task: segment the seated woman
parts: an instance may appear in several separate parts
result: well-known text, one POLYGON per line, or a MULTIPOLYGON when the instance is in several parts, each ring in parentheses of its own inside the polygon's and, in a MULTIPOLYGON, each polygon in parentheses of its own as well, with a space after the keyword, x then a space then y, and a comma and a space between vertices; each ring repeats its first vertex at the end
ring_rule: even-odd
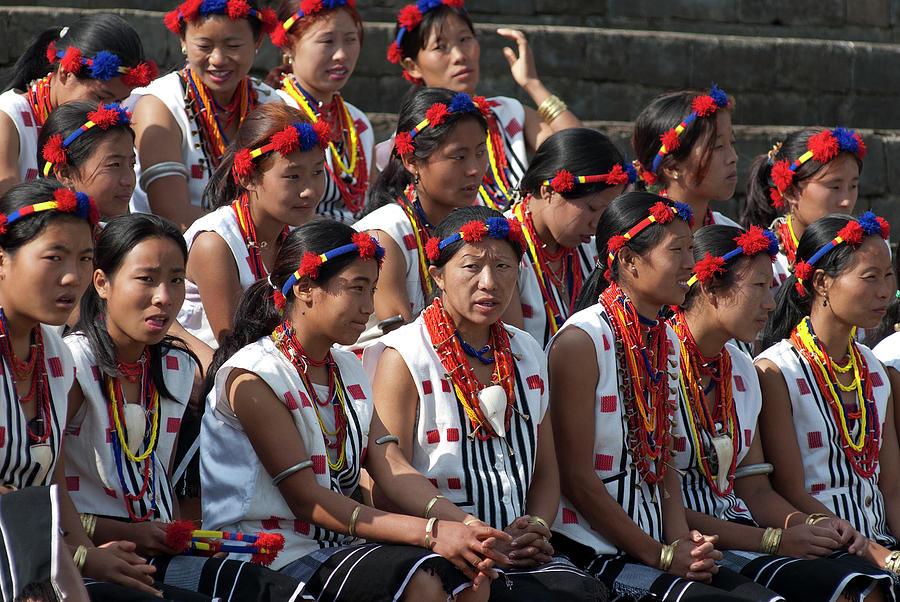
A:
POLYGON ((747 232, 734 227, 715 225, 699 229, 694 236, 694 257, 697 261, 685 301, 670 322, 680 340, 681 370, 679 382, 680 410, 673 434, 675 452, 673 467, 682 472, 682 494, 690 527, 719 535, 719 548, 741 552, 725 552, 723 564, 791 599, 833 600, 842 595, 848 599, 858 599, 873 588, 873 578, 890 587, 890 576, 853 554, 862 551, 866 539, 842 519, 799 511, 771 488, 757 427, 762 401, 757 375, 750 358, 727 340, 753 341, 775 306, 771 286, 771 265, 779 249, 774 235, 756 225, 747 232))
POLYGON ((593 269, 597 259, 592 242, 593 235, 603 210, 635 180, 636 172, 605 134, 586 128, 570 128, 553 134, 542 143, 518 186, 524 198, 512 207, 509 214, 520 222, 526 244, 518 280, 518 288, 504 316, 505 323, 521 326, 544 346, 571 313, 584 283, 593 269))
POLYGON ((900 572, 900 552, 890 552, 897 546, 900 523, 900 452, 897 439, 891 388, 884 367, 867 347, 854 340, 853 329, 876 327, 896 289, 890 255, 884 241, 890 228, 884 220, 867 211, 858 220, 845 215, 830 215, 813 222, 799 239, 794 273, 778 291, 776 308, 764 330, 763 343, 768 347, 756 360, 763 400, 759 424, 765 458, 775 466, 772 480, 776 490, 799 511, 846 519, 869 540, 861 555, 877 566, 900 572))
POLYGON ((681 498, 678 474, 671 469, 673 417, 678 407, 677 391, 679 360, 677 336, 664 320, 661 310, 683 302, 694 263, 690 225, 693 217, 689 206, 645 192, 631 192, 615 199, 601 216, 594 240, 601 259, 578 299, 580 311, 571 316, 550 344, 548 352, 551 404, 563 495, 553 526, 555 547, 616 592, 641 600, 728 599, 774 600, 778 595, 715 563, 722 558, 715 535, 704 535, 689 527, 681 498))
MULTIPOLYGON (((500 548, 510 559, 497 565, 504 570, 506 579, 494 582, 491 599, 523 600, 596 599, 602 597, 598 583, 569 565, 553 562, 548 523, 557 511, 559 491, 552 430, 547 409, 548 396, 545 359, 541 347, 525 332, 499 321, 514 290, 523 247, 520 223, 483 206, 455 209, 438 226, 428 244, 429 272, 442 293, 415 321, 385 336, 379 343, 365 350, 364 362, 372 378, 376 406, 388 430, 399 439, 400 448, 413 467, 431 480, 441 493, 425 506, 424 515, 452 520, 464 511, 478 521, 507 532, 514 539, 500 548)), ((390 507, 386 486, 374 475, 376 503, 390 507)))
POLYGON ((260 280, 244 292, 232 330, 216 353, 212 369, 220 366, 203 420, 201 454, 204 526, 249 534, 263 530, 284 535, 285 546, 272 565, 305 584, 304 592, 328 600, 387 599, 442 600, 463 590, 472 578, 475 586, 459 595, 458 599, 486 599, 489 587, 480 587, 485 579, 494 578, 493 561, 506 559, 496 548, 510 537, 483 524, 462 524, 469 516, 460 509, 441 520, 415 517, 438 496, 438 490, 410 466, 374 410, 368 379, 355 355, 332 347, 356 341, 373 309, 373 295, 383 251, 371 237, 336 221, 321 219, 303 225, 289 233, 276 258, 269 278, 260 280), (381 483, 392 501, 409 516, 384 512, 357 502, 360 471, 364 468, 381 483), (357 546, 357 537, 371 541, 357 546))

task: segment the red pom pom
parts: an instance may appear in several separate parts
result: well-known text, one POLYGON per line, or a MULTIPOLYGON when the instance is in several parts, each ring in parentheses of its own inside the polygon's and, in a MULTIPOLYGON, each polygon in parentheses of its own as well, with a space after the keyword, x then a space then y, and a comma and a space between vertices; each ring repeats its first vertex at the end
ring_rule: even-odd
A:
POLYGON ((657 183, 657 178, 656 174, 651 171, 644 169, 644 168, 639 161, 635 160, 633 164, 638 172, 639 176, 644 183, 648 186, 652 186, 657 183))
POLYGON ((657 202, 652 206, 651 206, 649 211, 650 215, 654 217, 657 223, 666 224, 674 219, 674 214, 671 207, 662 202, 657 202))
POLYGON ((309 16, 318 12, 322 9, 322 4, 321 0, 304 0, 301 2, 300 9, 303 13, 304 17, 309 16))
POLYGON ((705 282, 718 273, 724 272, 725 261, 722 257, 714 256, 707 252, 702 260, 696 263, 694 268, 694 272, 700 282, 705 282))
POLYGON ((7 215, 5 214, 0 214, 0 234, 6 234, 7 215))
MULTIPOLYGON (((398 64, 402 61, 403 57, 403 52, 400 46, 394 41, 388 48, 387 55, 388 60, 392 63, 398 64)), ((405 73, 407 72, 403 71, 405 76, 410 77, 405 73)))
POLYGON ((837 140, 830 130, 825 130, 810 137, 807 144, 808 150, 812 151, 814 160, 825 163, 832 159, 837 155, 839 148, 839 144, 837 140))
POLYGON ((46 50, 46 56, 47 60, 51 65, 55 63, 57 59, 56 52, 56 45, 55 41, 51 41, 46 50))
POLYGON ((771 203, 774 208, 778 210, 784 209, 785 205, 784 199, 782 194, 775 188, 770 188, 770 197, 771 203))
POLYGON ((463 0, 443 0, 443 3, 448 6, 459 9, 463 9, 465 5, 463 0))
POLYGON ((680 144, 680 140, 679 135, 673 127, 663 134, 660 138, 662 144, 665 148, 666 153, 670 153, 679 148, 680 144))
POLYGON ((460 235, 463 240, 468 243, 479 242, 482 240, 486 230, 484 221, 472 220, 464 224, 460 229, 460 235))
POLYGON ((562 169, 558 170, 551 181, 551 187, 558 193, 563 193, 573 191, 575 184, 574 177, 569 171, 562 169))
POLYGON ((864 232, 861 225, 856 221, 850 221, 838 232, 838 236, 843 239, 844 242, 852 246, 856 246, 861 242, 864 235, 864 232))
POLYGON ((521 225, 517 219, 508 218, 507 220, 509 224, 509 232, 507 236, 508 240, 517 243, 521 249, 524 249, 526 245, 521 225))
POLYGON ((249 13, 250 7, 246 0, 228 0, 226 7, 227 14, 232 21, 246 17, 249 13))
POLYGON ((754 255, 768 250, 769 246, 769 240, 765 235, 761 227, 753 225, 748 230, 748 231, 737 236, 735 240, 738 246, 742 247, 742 253, 745 255, 754 255))
POLYGON ((323 120, 319 120, 312 126, 317 136, 319 146, 324 149, 328 147, 331 137, 331 131, 329 125, 323 120))
POLYGON ((356 232, 351 237, 351 242, 359 247, 359 255, 364 260, 368 260, 374 258, 377 251, 377 245, 374 239, 368 234, 364 232, 356 232))
POLYGON ((795 173, 791 168, 791 163, 785 159, 776 162, 772 167, 771 172, 771 178, 776 187, 780 192, 784 192, 792 183, 795 173))
POLYGON ((178 10, 181 14, 185 22, 193 22, 197 20, 199 16, 199 11, 203 0, 187 0, 179 6, 178 10))
POLYGON ((283 310, 286 305, 286 299, 283 293, 279 290, 275 290, 272 296, 275 307, 279 310, 283 310))
POLYGON ((437 126, 444 122, 449 113, 447 105, 438 102, 433 104, 426 112, 426 117, 429 121, 429 123, 432 127, 437 126))
POLYGON ((799 281, 794 284, 795 289, 801 297, 806 297, 807 295, 804 285, 800 282, 799 281))
POLYGON ((425 80, 411 76, 408 72, 404 70, 401 75, 407 81, 413 85, 423 85, 425 80))
POLYGON ((127 73, 122 76, 122 82, 130 88, 143 87, 148 85, 158 75, 158 70, 155 63, 151 61, 147 63, 142 62, 135 66, 129 69, 127 73))
POLYGON ((483 96, 473 96, 472 99, 473 103, 475 104, 479 111, 484 117, 488 117, 491 111, 490 107, 485 97, 483 96))
POLYGON ((60 62, 60 64, 64 71, 75 74, 79 73, 83 67, 82 60, 82 54, 78 48, 69 46, 66 51, 60 62))
POLYGON ((394 142, 394 146, 398 155, 400 156, 414 153, 415 149, 414 143, 409 132, 401 132, 396 135, 394 142))
POLYGON ((293 126, 289 126, 271 136, 271 142, 273 149, 277 151, 283 156, 290 154, 298 148, 299 144, 299 134, 293 126))
POLYGON ((439 239, 434 237, 430 237, 427 242, 425 248, 426 256, 430 262, 435 262, 438 260, 440 254, 439 239))
POLYGON ((268 566, 274 561, 277 555, 283 548, 286 541, 282 535, 273 533, 258 533, 254 547, 256 550, 251 557, 251 562, 259 563, 268 566))
POLYGON ((232 171, 235 182, 239 182, 241 177, 245 177, 250 175, 254 171, 255 167, 251 154, 251 150, 245 148, 235 153, 233 162, 232 171))
POLYGON ((322 259, 320 255, 306 251, 302 259, 299 271, 301 276, 307 276, 314 280, 318 277, 319 267, 322 263, 322 259))
POLYGON ((415 3, 404 6, 400 11, 398 15, 398 22, 402 27, 406 27, 408 32, 410 31, 418 26, 422 20, 423 16, 417 5, 415 3))
POLYGON ((166 527, 165 542, 169 547, 180 552, 186 550, 190 543, 192 532, 196 529, 195 522, 188 520, 177 520, 169 523, 166 527))
POLYGON ((620 235, 613 235, 609 240, 607 245, 607 249, 609 253, 615 255, 619 250, 625 246, 626 240, 624 236, 620 235))
POLYGON ((854 133, 853 135, 857 142, 858 150, 856 154, 859 159, 863 159, 865 157, 867 150, 862 138, 858 133, 854 133))
POLYGON ((886 219, 879 217, 875 217, 880 227, 881 233, 883 239, 888 240, 890 235, 890 226, 886 219))
POLYGON ((102 103, 98 107, 98 109, 90 112, 87 115, 88 120, 94 122, 94 124, 104 130, 118 123, 119 119, 119 114, 116 110, 105 107, 102 103))
POLYGON ((262 27, 263 33, 270 34, 274 32, 276 28, 280 27, 280 23, 274 10, 268 7, 264 7, 258 12, 262 27))
POLYGON ((797 262, 794 267, 794 273, 797 279, 805 281, 811 278, 813 274, 814 270, 813 266, 805 262, 797 262))
POLYGON ((274 29, 270 36, 271 41, 275 46, 285 48, 289 46, 289 40, 288 33, 282 25, 277 25, 274 29))
POLYGON ((174 10, 167 13, 164 18, 164 22, 167 29, 176 35, 180 35, 181 31, 181 21, 178 10, 174 10))
POLYGON ((628 180, 628 176, 620 164, 616 164, 609 172, 601 176, 602 180, 607 184, 613 186, 627 184, 628 180))
POLYGON ((78 205, 77 197, 75 192, 71 190, 63 188, 60 188, 55 191, 51 199, 57 203, 57 210, 69 213, 74 213, 77 211, 78 205))
POLYGON ((50 137, 45 144, 42 150, 42 157, 48 162, 55 165, 64 164, 67 162, 67 153, 63 145, 63 138, 59 133, 50 137))
POLYGON ((715 112, 718 107, 712 97, 708 95, 703 95, 695 98, 692 102, 692 110, 696 113, 698 117, 704 117, 715 112))

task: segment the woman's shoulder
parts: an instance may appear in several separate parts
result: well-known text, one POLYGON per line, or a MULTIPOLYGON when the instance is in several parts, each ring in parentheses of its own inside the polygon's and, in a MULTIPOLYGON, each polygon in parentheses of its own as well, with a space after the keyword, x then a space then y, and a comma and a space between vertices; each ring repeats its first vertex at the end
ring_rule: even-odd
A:
POLYGON ((403 209, 398 203, 393 202, 382 206, 366 215, 354 224, 354 228, 359 231, 370 230, 383 230, 387 231, 388 228, 400 226, 409 222, 409 221, 403 209))
POLYGON ((0 109, 12 117, 18 116, 17 115, 9 111, 26 111, 31 112, 30 104, 25 96, 19 91, 11 89, 0 94, 0 109))
POLYGON ((184 236, 189 246, 199 233, 210 231, 216 232, 220 234, 227 229, 231 229, 237 226, 237 219, 230 204, 218 208, 201 216, 192 223, 185 232, 184 236))
POLYGON ((257 95, 257 98, 260 103, 282 103, 284 102, 281 96, 271 87, 255 77, 248 76, 250 82, 257 95))

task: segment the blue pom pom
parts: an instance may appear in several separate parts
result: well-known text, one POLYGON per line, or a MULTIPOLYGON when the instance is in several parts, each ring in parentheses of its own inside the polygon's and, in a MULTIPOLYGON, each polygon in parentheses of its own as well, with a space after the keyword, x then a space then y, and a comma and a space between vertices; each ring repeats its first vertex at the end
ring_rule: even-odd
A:
POLYGON ((626 160, 623 165, 624 165, 624 170, 628 177, 628 184, 634 184, 637 180, 638 175, 636 169, 631 163, 626 160))
POLYGON ((200 5, 199 10, 199 14, 205 18, 211 14, 227 14, 227 0, 204 0, 200 5))
POLYGON ((423 15, 427 12, 443 4, 443 0, 420 0, 416 3, 419 10, 423 15))
POLYGON ((121 61, 116 55, 106 51, 100 51, 94 57, 90 68, 91 76, 98 80, 107 81, 116 76, 119 75, 118 70, 121 65, 121 61))
POLYGON ((509 223, 506 218, 498 217, 491 217, 486 219, 487 231, 487 235, 492 238, 499 239, 503 239, 507 237, 509 232, 509 223))
POLYGON ((854 135, 854 131, 841 127, 837 127, 831 131, 834 136, 838 141, 839 149, 843 151, 858 152, 859 148, 857 139, 854 135))
POLYGON ((721 108, 724 108, 728 106, 728 99, 726 93, 720 89, 718 87, 714 82, 710 87, 709 95, 714 101, 717 106, 721 108))
POLYGON ((693 221, 693 212, 689 205, 680 201, 676 201, 674 204, 679 218, 689 223, 693 221))
POLYGON ((869 235, 881 234, 881 227, 875 214, 871 211, 866 211, 859 216, 858 221, 864 232, 869 235))
POLYGON ((88 195, 81 192, 77 192, 76 195, 77 203, 77 207, 76 212, 79 217, 86 219, 90 219, 90 199, 88 195))
POLYGON ((300 146, 300 150, 305 152, 310 150, 318 145, 318 136, 314 128, 309 123, 300 123, 292 125, 298 131, 298 139, 300 146))
POLYGON ((779 244, 777 238, 774 233, 768 230, 763 230, 763 234, 768 240, 768 247, 767 252, 769 255, 774 257, 779 251, 779 244))
POLYGON ((470 96, 465 93, 458 93, 453 98, 449 106, 449 110, 451 113, 462 112, 475 112, 477 110, 470 96))

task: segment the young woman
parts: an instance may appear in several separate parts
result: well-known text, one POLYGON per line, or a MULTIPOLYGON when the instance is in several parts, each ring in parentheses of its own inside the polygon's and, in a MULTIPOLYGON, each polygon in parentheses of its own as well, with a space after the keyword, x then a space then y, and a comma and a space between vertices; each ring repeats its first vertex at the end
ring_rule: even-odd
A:
POLYGON ((714 563, 723 556, 714 547, 717 538, 689 529, 680 495, 678 476, 671 468, 673 416, 678 406, 676 391, 680 361, 677 336, 660 315, 663 308, 683 302, 693 266, 690 207, 646 192, 630 192, 614 200, 600 218, 594 240, 601 260, 580 294, 579 311, 569 318, 551 342, 548 352, 550 400, 563 496, 554 524, 554 547, 619 594, 626 593, 638 599, 684 600, 695 597, 772 599, 772 594, 714 563), (575 358, 593 358, 597 361, 571 361, 575 358))
POLYGON ((477 203, 478 188, 487 163, 485 105, 465 94, 442 89, 424 88, 416 91, 401 108, 391 161, 382 173, 373 190, 368 214, 355 225, 355 229, 373 234, 386 249, 386 257, 375 301, 375 312, 358 344, 363 345, 380 336, 387 328, 378 321, 395 320, 401 323, 411 321, 436 295, 435 285, 429 276, 425 246, 433 231, 433 227, 455 208, 477 203))
POLYGON ((189 250, 186 300, 177 318, 187 331, 215 349, 230 326, 242 292, 257 280, 268 277, 267 264, 271 266, 290 227, 302 224, 314 217, 315 208, 324 188, 324 149, 328 144, 328 133, 322 125, 311 125, 299 111, 281 104, 261 105, 247 116, 209 183, 205 195, 208 205, 218 208, 197 220, 185 233, 189 250))
POLYGON ((898 555, 887 548, 895 548, 900 527, 900 460, 890 383, 883 366, 866 346, 856 342, 853 332, 856 327, 871 328, 878 324, 896 287, 889 252, 883 240, 888 234, 887 222, 867 211, 857 220, 845 215, 829 215, 808 225, 797 246, 794 273, 778 291, 776 308, 766 328, 762 342, 768 347, 756 360, 763 400, 759 423, 765 458, 774 465, 773 483, 777 491, 799 511, 843 518, 870 540, 861 555, 876 565, 898 573, 898 555))
MULTIPOLYGON (((499 320, 514 291, 523 244, 519 223, 483 206, 455 209, 438 226, 428 243, 429 273, 443 293, 415 321, 385 336, 377 345, 365 349, 364 363, 372 376, 376 407, 388 430, 399 439, 400 448, 410 463, 440 489, 440 497, 426 507, 425 515, 451 520, 463 510, 495 529, 504 529, 514 540, 499 549, 510 559, 498 565, 506 572, 506 580, 497 580, 492 589, 492 599, 599 599, 598 584, 569 565, 553 562, 548 521, 555 515, 559 499, 559 487, 553 446, 553 435, 547 410, 546 363, 540 346, 522 331, 499 320)), ((375 500, 382 504, 382 483, 375 476, 375 500)))
POLYGON ((757 427, 762 400, 757 376, 751 358, 727 341, 734 339, 753 342, 775 306, 771 285, 771 265, 779 248, 773 234, 755 225, 748 231, 715 224, 698 230, 694 237, 695 270, 690 291, 670 322, 680 341, 679 416, 673 428, 674 468, 682 471, 681 489, 689 527, 719 535, 718 547, 742 552, 725 552, 724 564, 791 599, 833 600, 842 593, 851 600, 870 590, 874 577, 890 587, 889 576, 853 554, 861 551, 866 540, 846 520, 801 512, 771 488, 757 427), (833 552, 843 549, 849 552, 830 557, 833 552), (797 558, 816 559, 797 563, 797 558))
POLYGON ((38 34, 13 67, 12 74, 0 101, 0 195, 17 182, 37 178, 44 164, 39 157, 38 135, 50 113, 63 104, 78 100, 94 102, 120 102, 128 97, 132 88, 147 85, 156 75, 156 66, 151 62, 145 63, 140 36, 126 21, 112 14, 98 14, 83 17, 67 27, 52 27, 38 34))
MULTIPOLYGON (((884 365, 891 383, 891 389, 900 391, 900 325, 900 294, 896 294, 889 302, 885 315, 878 327, 866 333, 866 344, 871 347, 873 352, 884 365)), ((895 253, 893 257, 895 278, 900 272, 900 253, 895 253)), ((898 422, 900 415, 895 412, 895 426, 898 422)))
MULTIPOLYGON (((96 207, 86 195, 72 192, 50 178, 17 184, 0 198, 0 282, 0 353, 3 365, 3 410, 0 422, 2 461, 0 465, 0 483, 6 488, 23 488, 53 484, 59 486, 61 509, 60 525, 77 567, 87 576, 103 581, 112 581, 153 596, 153 569, 134 553, 135 546, 129 542, 116 541, 94 548, 84 531, 76 511, 66 492, 65 463, 62 444, 67 415, 67 395, 75 373, 72 357, 53 327, 66 321, 89 280, 93 250, 92 226, 98 221, 96 207)), ((118 586, 106 586, 102 589, 118 590, 118 586)))
POLYGON ((96 104, 84 102, 71 102, 52 112, 42 128, 38 140, 39 153, 38 160, 44 177, 54 177, 70 189, 86 193, 96 201, 102 220, 128 213, 128 205, 136 183, 135 173, 134 132, 131 127, 130 114, 118 104, 96 104))
MULTIPOLYGON (((411 468, 374 411, 368 379, 355 355, 332 347, 356 341, 373 309, 373 294, 383 251, 371 237, 332 220, 312 221, 292 231, 283 244, 269 276, 246 290, 235 318, 235 330, 217 351, 215 385, 203 423, 201 456, 204 525, 244 533, 267 531, 283 534, 286 544, 272 566, 306 583, 306 591, 323 599, 375 599, 444 600, 474 577, 476 585, 494 575, 491 558, 505 558, 493 549, 509 537, 482 524, 464 525, 467 515, 459 509, 440 521, 386 513, 353 500, 362 467, 383 485, 388 495, 406 514, 417 515, 433 505, 439 491, 411 468), (356 537, 391 543, 353 545, 356 537)), ((483 596, 487 587, 464 594, 483 596)))
MULTIPOLYGON (((538 77, 532 52, 522 31, 500 28, 496 33, 516 42, 518 54, 509 47, 503 50, 514 79, 534 101, 537 110, 524 106, 516 99, 501 96, 486 99, 490 110, 486 115, 489 127, 487 141, 490 163, 479 190, 479 202, 493 208, 506 209, 513 200, 513 192, 518 185, 528 165, 528 153, 533 153, 547 137, 556 131, 582 125, 578 119, 557 96, 551 94, 538 77)), ((403 77, 417 85, 444 88, 473 95, 478 84, 480 48, 472 22, 462 0, 420 0, 401 9, 398 14, 394 41, 388 49, 388 59, 404 67, 403 77)))
POLYGON ((769 227, 777 235, 781 250, 774 267, 777 284, 782 284, 790 274, 796 255, 797 244, 805 229, 819 218, 836 213, 849 214, 853 211, 858 194, 858 184, 866 148, 861 136, 853 131, 842 128, 828 130, 821 128, 809 128, 790 133, 783 143, 777 143, 769 153, 756 158, 751 169, 743 218, 745 223, 769 227), (785 209, 789 212, 780 218, 778 212, 785 209))
POLYGON ((636 172, 605 134, 585 128, 571 128, 553 134, 543 142, 533 158, 519 186, 524 198, 511 209, 510 215, 519 221, 525 237, 526 249, 520 269, 517 289, 504 316, 504 322, 523 326, 539 342, 545 345, 571 313, 583 285, 593 269, 597 259, 591 240, 603 210, 635 180, 636 172))
POLYGON ((307 12, 301 7, 301 0, 281 0, 277 12, 279 23, 272 35, 272 42, 284 50, 292 71, 285 75, 278 93, 287 104, 302 110, 313 123, 321 121, 327 124, 331 137, 327 159, 328 175, 325 192, 317 209, 317 213, 348 223, 354 222, 365 206, 371 174, 375 173, 373 156, 374 146, 374 131, 365 113, 341 98, 340 91, 352 75, 360 54, 363 37, 363 24, 352 0, 338 0, 328 3, 302 3, 307 12))
POLYGON ((737 155, 734 148, 734 135, 731 116, 732 100, 714 84, 707 93, 691 91, 668 93, 653 99, 636 118, 632 139, 632 146, 637 158, 635 163, 644 187, 665 197, 688 204, 697 217, 694 229, 715 223, 733 226, 739 225, 710 207, 710 202, 731 199, 737 183, 737 155))
POLYGON ((139 185, 132 200, 131 211, 154 213, 169 219, 184 230, 209 208, 202 205, 203 192, 209 178, 247 114, 260 103, 281 102, 274 90, 247 76, 264 35, 274 27, 274 13, 269 8, 261 8, 256 0, 201 0, 190 0, 165 15, 166 27, 179 37, 186 63, 183 68, 160 78, 133 96, 136 145, 140 163, 138 170, 139 185))

